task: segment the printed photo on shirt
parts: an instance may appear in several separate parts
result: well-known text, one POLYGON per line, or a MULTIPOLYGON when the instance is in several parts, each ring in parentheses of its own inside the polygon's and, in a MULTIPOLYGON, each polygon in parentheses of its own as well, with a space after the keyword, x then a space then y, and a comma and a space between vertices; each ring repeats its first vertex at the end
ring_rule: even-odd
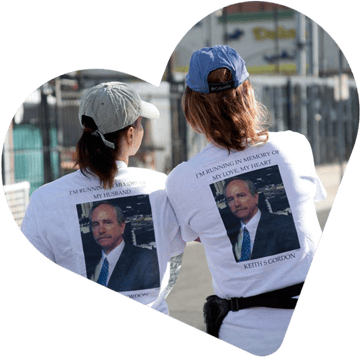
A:
POLYGON ((77 204, 77 210, 87 273, 87 278, 118 292, 132 291, 156 288, 160 288, 160 277, 151 207, 148 195, 138 195, 129 197, 77 204))
POLYGON ((228 235, 236 262, 241 262, 269 256, 298 249, 300 248, 299 241, 285 188, 277 165, 228 178, 210 185, 214 198, 228 235))

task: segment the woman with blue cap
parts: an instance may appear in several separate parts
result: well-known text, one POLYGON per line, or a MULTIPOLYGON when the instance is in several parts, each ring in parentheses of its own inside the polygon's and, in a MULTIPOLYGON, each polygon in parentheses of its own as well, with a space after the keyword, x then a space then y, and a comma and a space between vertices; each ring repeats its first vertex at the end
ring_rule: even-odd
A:
POLYGON ((214 295, 208 297, 204 307, 204 314, 208 333, 256 355, 266 355, 275 352, 281 345, 314 254, 321 230, 316 214, 314 202, 323 199, 326 193, 316 173, 311 148, 307 140, 303 135, 293 132, 269 132, 266 109, 256 99, 244 61, 235 50, 227 46, 214 46, 201 49, 192 54, 183 100, 185 116, 192 129, 206 137, 208 144, 200 153, 175 168, 169 175, 166 183, 168 196, 180 223, 182 238, 186 241, 200 240, 204 247, 209 269, 212 275, 214 295))

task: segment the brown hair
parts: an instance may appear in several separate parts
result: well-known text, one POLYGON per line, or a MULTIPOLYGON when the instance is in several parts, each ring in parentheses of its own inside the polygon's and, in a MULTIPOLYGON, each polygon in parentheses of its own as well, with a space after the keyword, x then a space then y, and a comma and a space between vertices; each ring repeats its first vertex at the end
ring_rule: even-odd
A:
MULTIPOLYGON (((256 100, 253 88, 248 79, 239 86, 239 87, 216 93, 203 94, 192 90, 187 86, 183 98, 183 105, 186 119, 192 128, 196 131, 205 135, 208 141, 211 141, 217 145, 230 151, 232 149, 239 151, 246 149, 250 144, 265 143, 268 139, 268 131, 267 112, 264 106, 256 100)), ((212 71, 209 75, 208 78, 209 83, 219 83, 232 80, 231 72, 227 68, 223 68, 212 71)))
MULTIPOLYGON (((119 155, 121 149, 120 142, 121 138, 126 135, 127 132, 131 126, 125 128, 112 133, 104 134, 105 139, 115 144, 115 149, 111 149, 105 145, 100 136, 91 134, 97 130, 97 126, 91 117, 83 115, 82 118, 82 123, 84 126, 84 131, 76 146, 77 156, 75 166, 78 165, 81 171, 85 176, 92 175, 96 175, 99 179, 101 185, 105 188, 112 188, 114 184, 114 179, 117 172, 117 167, 116 160, 119 155)), ((135 122, 132 126, 133 126, 137 123, 135 122)))

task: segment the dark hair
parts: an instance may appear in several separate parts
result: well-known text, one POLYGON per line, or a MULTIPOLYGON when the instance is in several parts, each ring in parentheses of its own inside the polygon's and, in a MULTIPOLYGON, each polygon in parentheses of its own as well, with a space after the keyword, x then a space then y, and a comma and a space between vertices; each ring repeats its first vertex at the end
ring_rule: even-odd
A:
POLYGON ((76 146, 77 156, 75 165, 78 165, 82 173, 86 176, 91 175, 95 175, 98 177, 103 188, 111 188, 114 184, 114 178, 117 172, 117 167, 116 160, 119 155, 121 148, 119 144, 121 139, 127 132, 130 126, 115 132, 106 134, 104 135, 105 139, 115 144, 115 149, 111 149, 105 145, 100 136, 91 134, 97 130, 97 126, 91 117, 83 115, 82 118, 82 123, 84 126, 84 131, 76 146))
MULTIPOLYGON (((184 93, 183 100, 183 106, 186 119, 192 128, 196 131, 205 135, 208 140, 213 142, 219 146, 229 150, 233 149, 239 151, 246 149, 250 144, 265 143, 268 139, 268 131, 267 112, 264 106, 256 100, 253 88, 248 80, 236 88, 228 89, 221 92, 204 94, 194 91, 187 87, 184 93)), ((227 68, 223 68, 212 71, 209 75, 208 78, 209 83, 219 83, 232 80, 231 72, 227 68)))

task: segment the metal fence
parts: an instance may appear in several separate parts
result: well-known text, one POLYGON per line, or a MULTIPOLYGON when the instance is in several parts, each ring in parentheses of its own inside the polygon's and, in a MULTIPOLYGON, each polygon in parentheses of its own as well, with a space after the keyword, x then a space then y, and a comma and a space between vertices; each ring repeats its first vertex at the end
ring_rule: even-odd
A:
MULTIPOLYGON (((349 80, 340 87, 337 78, 329 78, 253 76, 251 80, 258 98, 268 109, 273 119, 272 131, 293 130, 307 135, 313 149, 316 165, 342 161, 348 159, 354 145, 358 129, 359 117, 359 106, 357 89, 354 80, 349 80)), ((30 182, 30 194, 40 186, 74 170, 75 150, 76 143, 80 137, 81 131, 78 121, 77 114, 81 90, 67 91, 65 96, 58 87, 52 94, 44 88, 33 98, 24 103, 21 123, 16 125, 16 119, 9 131, 4 147, 2 165, 3 185, 26 181, 30 182)), ((143 144, 143 151, 137 161, 133 161, 132 165, 147 166, 150 162, 153 168, 167 172, 181 162, 188 159, 201 150, 206 144, 204 137, 195 133, 187 126, 181 106, 181 98, 184 88, 183 81, 167 86, 167 92, 159 93, 152 88, 151 97, 159 102, 163 108, 161 126, 169 125, 169 133, 162 134, 161 149, 150 135, 145 135, 147 142, 143 144), (164 165, 157 166, 153 159, 149 160, 149 155, 144 159, 144 151, 151 152, 157 151, 162 155, 168 155, 168 159, 164 165)))
MULTIPOLYGON (((279 131, 290 130, 302 133, 307 137, 313 149, 315 164, 317 165, 337 162, 341 163, 349 158, 357 136, 359 121, 359 100, 355 80, 343 78, 341 83, 339 77, 327 78, 272 76, 252 76, 251 81, 258 100, 264 104, 269 112, 272 124, 270 131, 279 131)), ((206 143, 202 135, 197 134, 192 131, 187 132, 190 157, 197 153, 206 143)))
POLYGON ((314 154, 315 164, 331 163, 337 160, 342 161, 349 158, 356 139, 359 121, 359 101, 355 81, 344 77, 341 83, 339 77, 327 78, 299 77, 277 78, 255 77, 252 82, 260 99, 269 110, 273 118, 273 131, 292 130, 304 134, 310 141, 314 154))
POLYGON ((30 186, 29 182, 24 181, 19 183, 4 186, 4 190, 5 196, 11 211, 16 222, 19 226, 21 226, 29 200, 29 192, 30 186))

